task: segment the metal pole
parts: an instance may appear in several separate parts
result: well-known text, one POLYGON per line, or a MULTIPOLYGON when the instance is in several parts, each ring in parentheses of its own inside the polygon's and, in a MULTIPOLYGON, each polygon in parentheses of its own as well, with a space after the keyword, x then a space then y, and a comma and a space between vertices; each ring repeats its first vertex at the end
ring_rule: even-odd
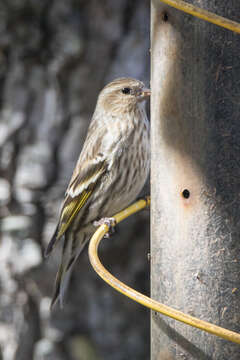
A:
MULTIPOLYGON (((152 0, 152 27, 151 31, 152 77, 151 83, 152 93, 151 113, 152 159, 151 190, 151 296, 157 300, 187 313, 240 333, 240 99, 240 63, 239 58, 240 36, 161 4, 159 0, 152 0)), ((151 360, 193 359, 240 360, 240 346, 190 327, 152 312, 151 360)), ((219 5, 203 0, 200 5, 223 16, 227 16, 236 21, 240 21, 240 2, 236 0, 219 5)))

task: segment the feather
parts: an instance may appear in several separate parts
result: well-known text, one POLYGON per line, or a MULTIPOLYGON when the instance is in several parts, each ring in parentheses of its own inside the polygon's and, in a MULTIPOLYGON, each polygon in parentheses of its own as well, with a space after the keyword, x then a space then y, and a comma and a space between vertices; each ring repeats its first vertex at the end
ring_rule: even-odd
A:
POLYGON ((64 242, 60 267, 57 274, 52 306, 59 300, 63 307, 63 299, 74 264, 93 232, 92 222, 103 216, 109 216, 127 206, 139 193, 147 177, 149 165, 149 138, 145 112, 139 104, 145 98, 144 84, 135 79, 123 78, 114 81, 105 87, 99 95, 97 103, 82 150, 67 189, 61 211, 58 225, 46 251, 46 256, 50 253, 60 238, 64 238, 64 242), (129 87, 131 91, 127 94, 122 90, 129 87))
POLYGON ((96 164, 92 164, 88 165, 87 169, 84 169, 83 174, 77 174, 72 180, 68 188, 62 208, 59 222, 52 238, 51 239, 45 252, 45 258, 50 254, 56 243, 65 233, 72 223, 74 219, 81 209, 82 209, 93 192, 98 182, 106 171, 107 169, 106 163, 104 160, 96 164))
POLYGON ((60 307, 63 308, 64 302, 64 297, 69 284, 69 282, 74 265, 80 254, 84 248, 87 241, 89 240, 87 236, 83 233, 81 235, 77 240, 75 240, 72 233, 67 232, 65 237, 63 249, 61 262, 56 278, 55 283, 54 294, 52 298, 51 305, 51 310, 59 299, 60 303, 60 307), (75 253, 72 253, 73 245, 74 241, 78 241, 78 246, 76 249, 75 253))

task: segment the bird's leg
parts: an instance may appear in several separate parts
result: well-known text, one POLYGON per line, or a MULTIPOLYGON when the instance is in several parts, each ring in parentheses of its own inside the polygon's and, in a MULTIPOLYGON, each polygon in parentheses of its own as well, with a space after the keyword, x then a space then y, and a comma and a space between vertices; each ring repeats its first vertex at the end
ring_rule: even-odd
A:
POLYGON ((116 222, 115 218, 111 217, 105 217, 93 222, 93 225, 96 227, 103 225, 107 225, 109 229, 107 233, 104 236, 104 238, 108 238, 115 233, 115 228, 116 222))

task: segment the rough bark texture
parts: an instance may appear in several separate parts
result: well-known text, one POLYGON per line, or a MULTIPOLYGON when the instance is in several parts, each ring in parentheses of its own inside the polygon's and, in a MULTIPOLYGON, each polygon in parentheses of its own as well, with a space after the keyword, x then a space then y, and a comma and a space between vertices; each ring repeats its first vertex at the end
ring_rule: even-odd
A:
MULTIPOLYGON (((179 310, 240 333, 240 281, 239 242, 240 228, 239 215, 240 211, 239 192, 240 186, 239 145, 240 131, 238 94, 239 90, 240 66, 238 59, 240 36, 163 5, 158 1, 153 0, 152 43, 152 179, 152 218, 152 276, 152 297, 179 310)), ((240 346, 157 314, 152 313, 152 360, 194 359, 235 360, 240 358, 240 346)), ((239 22, 240 3, 236 0, 228 2, 227 8, 223 2, 191 1, 190 2, 239 22)))
MULTIPOLYGON (((77 264, 70 286, 67 303, 63 311, 57 309, 50 315, 49 303, 60 254, 60 247, 46 262, 43 258, 43 251, 55 227, 62 197, 81 148, 99 90, 109 81, 118 76, 132 76, 148 82, 149 72, 149 1, 50 0, 1 0, 0 5, 0 190, 1 241, 0 248, 0 359, 69 360, 103 360, 147 359, 149 355, 149 326, 148 311, 115 292, 99 279, 90 267, 86 251, 77 264)), ((119 227, 119 233, 111 241, 105 241, 102 252, 103 261, 113 273, 127 283, 144 292, 148 292, 148 224, 149 216, 146 210, 119 227)))

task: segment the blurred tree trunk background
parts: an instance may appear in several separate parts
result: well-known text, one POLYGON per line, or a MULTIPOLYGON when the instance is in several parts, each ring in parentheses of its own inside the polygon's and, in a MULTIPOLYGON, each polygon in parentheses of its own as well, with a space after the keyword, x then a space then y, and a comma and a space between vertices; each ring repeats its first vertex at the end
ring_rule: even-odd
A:
MULTIPOLYGON (((44 260, 43 251, 56 225, 62 198, 84 140, 89 122, 96 103, 97 94, 106 83, 117 77, 132 76, 149 83, 149 2, 132 0, 110 1, 84 0, 0 0, 0 201, 1 231, 0 256, 0 359, 9 360, 102 360, 149 359, 149 312, 112 290, 91 269, 86 251, 78 262, 73 275, 64 309, 56 308, 51 315, 49 308, 50 299, 60 254, 60 245, 49 259, 44 260)), ((123 281, 145 293, 149 292, 149 267, 147 256, 149 249, 149 213, 145 211, 119 226, 119 233, 109 240, 105 240, 100 253, 104 264, 123 281)))

